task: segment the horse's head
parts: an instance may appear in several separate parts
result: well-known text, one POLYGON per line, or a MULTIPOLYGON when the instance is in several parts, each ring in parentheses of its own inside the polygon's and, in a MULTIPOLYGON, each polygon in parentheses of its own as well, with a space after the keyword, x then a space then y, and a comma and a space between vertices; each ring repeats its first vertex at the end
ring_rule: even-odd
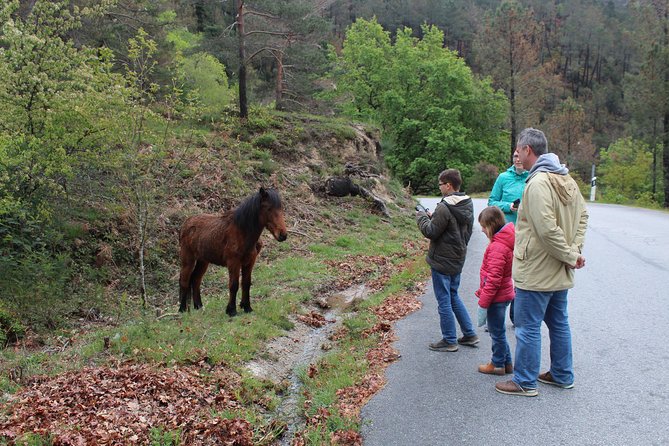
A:
POLYGON ((265 228, 270 231, 276 240, 281 242, 287 240, 287 232, 283 207, 278 192, 273 189, 264 189, 262 186, 259 191, 261 202, 261 212, 264 216, 265 224, 265 228))

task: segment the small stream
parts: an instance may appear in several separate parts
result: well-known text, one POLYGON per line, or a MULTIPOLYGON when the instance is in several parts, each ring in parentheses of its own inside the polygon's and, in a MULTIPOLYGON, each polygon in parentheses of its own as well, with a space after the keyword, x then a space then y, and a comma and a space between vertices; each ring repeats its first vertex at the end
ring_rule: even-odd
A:
POLYGON ((332 310, 325 313, 324 317, 328 320, 336 319, 336 322, 332 324, 327 324, 323 327, 315 328, 304 344, 301 354, 296 358, 295 365, 291 371, 289 378, 290 384, 283 399, 276 412, 278 418, 287 423, 287 429, 282 436, 278 443, 281 446, 289 446, 296 432, 304 426, 305 422, 298 409, 298 403, 302 386, 298 371, 302 368, 314 363, 319 357, 325 353, 321 346, 323 343, 328 341, 329 337, 341 323, 338 312, 332 310))
POLYGON ((298 406, 302 385, 298 372, 310 364, 316 362, 318 358, 326 353, 322 346, 330 343, 329 338, 342 324, 342 317, 352 305, 366 298, 369 292, 365 284, 353 286, 341 292, 328 296, 327 301, 329 308, 322 314, 327 321, 335 321, 320 327, 309 327, 301 322, 297 322, 295 328, 285 336, 277 338, 270 342, 267 349, 270 354, 275 356, 274 360, 268 359, 257 359, 247 364, 247 368, 257 377, 276 381, 287 380, 289 383, 281 402, 275 413, 277 418, 287 423, 287 429, 277 443, 282 446, 289 446, 294 437, 295 433, 304 427, 305 421, 298 406))

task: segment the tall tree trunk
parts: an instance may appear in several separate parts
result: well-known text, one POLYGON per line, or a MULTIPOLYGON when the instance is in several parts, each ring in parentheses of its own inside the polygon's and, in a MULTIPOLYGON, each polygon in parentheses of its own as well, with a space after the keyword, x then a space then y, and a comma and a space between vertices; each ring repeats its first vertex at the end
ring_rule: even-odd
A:
POLYGON ((283 52, 277 51, 275 55, 275 59, 277 64, 277 70, 275 98, 275 107, 278 111, 282 109, 283 78, 284 77, 283 56, 283 52))
POLYGON ((511 123, 511 133, 510 137, 511 141, 511 151, 510 160, 513 164, 513 154, 515 150, 516 145, 517 123, 516 108, 515 87, 515 82, 513 77, 511 78, 510 97, 510 103, 511 111, 510 115, 511 123))
POLYGON ((667 98, 669 95, 669 68, 666 63, 669 63, 669 4, 665 0, 664 5, 664 60, 664 93, 665 97, 664 104, 663 135, 662 142, 664 146, 664 155, 662 160, 662 164, 664 167, 664 207, 669 209, 669 106, 667 98))
MULTIPOLYGON (((663 140, 664 150, 664 154, 662 158, 662 163, 664 167, 664 207, 669 209, 669 131, 666 130, 669 129, 669 111, 665 110, 664 115, 664 136, 663 140)), ((669 76, 665 76, 665 83, 669 83, 669 76)))
POLYGON ((654 201, 657 197, 657 136, 657 128, 658 120, 655 118, 653 118, 653 122, 652 143, 652 153, 653 157, 652 166, 652 195, 654 201))
POLYGON ((515 150, 516 142, 517 123, 516 106, 515 72, 514 63, 514 47, 515 43, 513 37, 514 34, 513 23, 509 22, 509 27, 508 31, 509 35, 509 50, 508 54, 509 72, 509 78, 510 82, 509 87, 509 97, 511 112, 510 110, 511 132, 510 136, 511 140, 511 149, 510 160, 513 164, 513 154, 515 150))
POLYGON ((205 10, 204 0, 197 0, 195 3, 196 27, 197 32, 200 33, 204 32, 205 10))
POLYGON ((244 27, 244 0, 236 0, 237 22, 237 26, 239 42, 239 57, 240 61, 239 72, 239 96, 240 118, 245 120, 248 116, 247 87, 245 39, 246 37, 244 27))

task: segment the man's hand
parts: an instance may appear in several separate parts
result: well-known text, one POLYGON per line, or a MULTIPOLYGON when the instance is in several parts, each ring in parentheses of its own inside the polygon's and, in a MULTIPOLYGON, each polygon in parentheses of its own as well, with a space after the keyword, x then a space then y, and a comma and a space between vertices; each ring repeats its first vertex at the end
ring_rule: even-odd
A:
POLYGON ((570 268, 575 269, 580 269, 584 267, 585 265, 585 257, 581 255, 579 255, 577 259, 576 264, 572 266, 570 266, 570 268))

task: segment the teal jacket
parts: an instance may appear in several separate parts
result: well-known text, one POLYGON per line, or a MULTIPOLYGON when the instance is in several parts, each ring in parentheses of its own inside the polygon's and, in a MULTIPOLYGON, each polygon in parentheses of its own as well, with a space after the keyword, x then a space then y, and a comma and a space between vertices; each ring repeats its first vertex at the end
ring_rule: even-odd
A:
POLYGON ((521 198, 529 173, 526 171, 521 174, 517 174, 513 165, 504 172, 500 174, 495 182, 488 201, 488 206, 497 206, 504 212, 506 221, 516 223, 517 216, 517 212, 512 212, 510 208, 514 201, 521 198))

